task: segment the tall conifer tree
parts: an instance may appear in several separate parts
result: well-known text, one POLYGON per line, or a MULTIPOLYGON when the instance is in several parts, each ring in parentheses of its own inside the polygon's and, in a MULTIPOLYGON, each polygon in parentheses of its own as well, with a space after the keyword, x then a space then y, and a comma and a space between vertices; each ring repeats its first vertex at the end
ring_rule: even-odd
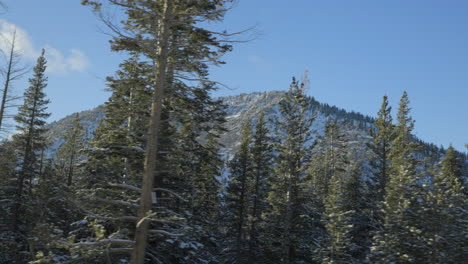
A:
POLYGON ((397 117, 397 124, 395 127, 395 137, 393 141, 390 154, 391 164, 389 174, 389 180, 386 186, 386 192, 383 205, 384 221, 382 230, 375 235, 372 249, 371 260, 376 263, 407 262, 412 262, 420 260, 424 253, 421 249, 418 227, 418 219, 414 217, 412 211, 419 210, 418 203, 415 194, 418 189, 416 166, 417 162, 414 155, 417 147, 413 140, 412 131, 414 127, 414 122, 409 114, 410 110, 408 95, 404 92, 400 101, 397 117))
POLYGON ((371 164, 375 171, 375 179, 377 183, 376 194, 377 201, 381 201, 385 195, 385 188, 388 178, 390 163, 390 152, 391 146, 394 136, 394 132, 391 113, 391 108, 388 104, 388 97, 384 95, 381 107, 378 113, 378 117, 374 122, 375 130, 371 130, 372 141, 369 145, 375 156, 371 160, 371 164))
POLYGON ((14 177, 16 165, 18 160, 16 148, 12 141, 4 140, 0 142, 0 201, 1 199, 0 208, 0 250, 3 254, 0 258, 0 262, 10 263, 14 263, 14 254, 21 249, 22 245, 16 241, 17 237, 10 234, 11 226, 13 218, 12 215, 15 204, 15 198, 17 187, 16 177, 14 177), (5 235, 9 233, 10 235, 5 235))
POLYGON ((16 230, 22 215, 22 209, 23 200, 30 190, 30 186, 25 189, 26 184, 30 185, 32 180, 37 176, 39 165, 39 152, 45 148, 45 140, 44 136, 45 128, 45 119, 51 115, 46 112, 49 101, 46 97, 44 89, 47 85, 47 78, 45 74, 46 67, 45 50, 42 51, 33 70, 34 72, 33 77, 29 79, 29 87, 24 94, 24 104, 18 108, 18 114, 14 117, 17 124, 17 129, 18 133, 14 135, 13 139, 20 152, 19 170, 18 174, 16 200, 16 205, 14 210, 12 230, 16 230))
POLYGON ((319 162, 323 162, 326 164, 325 173, 321 175, 313 175, 317 184, 314 186, 325 191, 315 191, 318 193, 322 193, 324 202, 324 220, 328 239, 324 243, 326 247, 325 251, 324 260, 328 263, 344 263, 352 260, 351 254, 353 249, 357 247, 352 242, 352 232, 355 227, 353 221, 360 205, 359 199, 360 185, 359 173, 350 159, 350 152, 347 135, 342 130, 339 124, 335 119, 326 123, 324 136, 319 144, 323 148, 324 160, 317 157, 319 162))
POLYGON ((310 158, 310 150, 307 144, 311 139, 310 127, 313 121, 308 102, 302 86, 293 78, 290 88, 279 105, 281 115, 278 121, 278 132, 279 142, 277 146, 278 155, 275 171, 275 177, 271 177, 271 190, 268 196, 268 202, 271 207, 267 217, 269 221, 268 226, 269 246, 268 250, 272 258, 282 263, 293 263, 299 261, 310 262, 313 252, 310 243, 312 235, 314 231, 309 217, 311 213, 309 205, 310 201, 310 192, 306 191, 307 187, 306 178, 306 168, 310 158))
POLYGON ((19 263, 26 261, 24 254, 19 254, 19 252, 26 249, 26 241, 34 224, 30 213, 34 212, 33 205, 34 201, 33 196, 33 182, 37 182, 40 174, 41 162, 41 154, 46 146, 44 134, 45 130, 45 120, 50 114, 46 112, 48 101, 43 89, 47 86, 47 78, 45 75, 46 65, 45 52, 43 49, 33 70, 33 77, 29 79, 29 86, 24 93, 24 103, 19 107, 17 115, 15 116, 16 126, 18 133, 13 136, 13 144, 17 150, 17 164, 15 173, 16 179, 16 185, 14 199, 14 204, 12 211, 11 230, 13 234, 18 235, 16 239, 16 246, 11 248, 15 261, 19 263))
MULTIPOLYGON (((207 79, 207 63, 219 64, 219 56, 230 50, 231 46, 219 38, 233 36, 226 33, 209 31, 202 27, 200 21, 221 21, 226 11, 225 4, 229 1, 190 1, 166 0, 158 2, 146 1, 119 1, 109 0, 108 2, 124 9, 128 19, 122 21, 125 31, 119 31, 116 37, 111 42, 113 50, 136 52, 142 54, 152 62, 153 68, 152 85, 154 90, 146 140, 144 169, 140 202, 138 216, 142 222, 136 226, 135 243, 132 255, 132 262, 139 264, 144 262, 146 243, 150 226, 150 221, 146 216, 152 206, 152 195, 154 187, 160 187, 165 180, 162 173, 164 166, 161 162, 160 147, 162 132, 162 113, 166 95, 172 95, 175 79, 179 79, 209 83, 207 79)), ((91 5, 99 12, 102 2, 85 0, 81 3, 91 5)), ((117 30, 118 26, 112 25, 110 29, 117 30)))
POLYGON ((250 196, 252 201, 249 234, 249 254, 251 257, 251 261, 256 261, 258 257, 262 257, 263 251, 263 244, 265 220, 263 215, 267 212, 268 207, 266 200, 269 189, 268 182, 273 173, 273 160, 274 156, 273 151, 273 142, 271 137, 269 134, 269 130, 265 121, 264 112, 263 110, 258 117, 255 131, 253 135, 251 151, 252 159, 252 171, 253 177, 250 189, 250 196))
POLYGON ((149 79, 150 67, 145 63, 140 61, 138 55, 134 55, 121 64, 116 76, 107 78, 108 84, 107 90, 112 93, 104 107, 104 112, 105 116, 94 133, 94 137, 87 152, 88 157, 87 166, 87 173, 93 177, 87 179, 87 183, 108 182, 121 183, 136 180, 137 175, 141 175, 142 171, 142 166, 143 150, 145 142, 144 136, 146 132, 150 107, 151 94, 152 92, 149 79))
POLYGON ((324 134, 319 140, 318 144, 313 151, 314 153, 313 158, 309 167, 309 173, 311 176, 317 198, 324 202, 327 197, 329 190, 329 183, 333 176, 333 175, 343 173, 350 162, 348 158, 347 147, 347 142, 345 133, 342 132, 337 121, 335 120, 328 120, 325 125, 324 134))
POLYGON ((251 142, 251 128, 250 121, 247 121, 243 129, 240 148, 230 163, 230 171, 231 173, 229 185, 227 191, 227 205, 230 210, 230 220, 232 228, 229 232, 233 240, 233 244, 236 262, 241 263, 245 263, 245 243, 248 232, 248 227, 247 222, 249 211, 249 185, 253 176, 252 165, 252 160, 250 148, 251 142))
POLYGON ((65 141, 56 152, 58 166, 63 178, 66 179, 67 186, 71 186, 73 181, 74 171, 75 166, 77 161, 80 156, 80 152, 84 146, 84 132, 82 127, 80 124, 80 119, 78 114, 76 114, 73 123, 72 127, 69 128, 64 138, 65 141))
POLYGON ((466 250, 467 244, 465 235, 466 233, 466 225, 464 222, 468 217, 467 213, 466 196, 464 185, 465 180, 461 161, 454 148, 451 145, 447 150, 446 154, 442 162, 440 171, 436 176, 434 180, 433 202, 434 204, 431 208, 434 212, 428 223, 427 231, 434 235, 431 248, 432 250, 431 254, 433 258, 431 263, 462 263, 466 258, 466 250))

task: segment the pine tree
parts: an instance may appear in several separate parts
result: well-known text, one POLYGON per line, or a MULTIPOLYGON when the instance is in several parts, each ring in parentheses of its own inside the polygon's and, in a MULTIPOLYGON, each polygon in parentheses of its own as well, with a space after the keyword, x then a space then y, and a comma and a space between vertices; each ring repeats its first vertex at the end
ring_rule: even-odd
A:
POLYGON ((420 260, 424 257, 424 242, 421 242, 419 224, 419 220, 414 212, 421 209, 417 198, 416 193, 421 193, 417 181, 417 174, 416 169, 417 161, 415 160, 414 153, 417 148, 413 141, 411 132, 414 127, 414 122, 410 116, 409 99, 405 91, 400 101, 397 117, 397 124, 395 128, 395 139, 393 140, 390 155, 391 164, 389 175, 389 180, 386 186, 386 193, 383 206, 384 220, 382 231, 377 232, 374 238, 374 243, 370 257, 373 262, 378 263, 405 262, 412 262, 420 260))
POLYGON ((11 198, 14 202, 11 215, 11 234, 16 240, 16 245, 12 247, 11 252, 15 262, 27 261, 28 256, 21 253, 26 247, 26 240, 31 237, 31 230, 34 225, 34 219, 30 217, 30 212, 33 211, 33 182, 38 180, 41 174, 40 170, 42 165, 41 154, 44 150, 46 144, 44 136, 45 128, 45 120, 50 114, 46 113, 48 101, 45 97, 44 89, 47 85, 47 78, 44 74, 46 67, 46 60, 44 56, 45 51, 43 49, 35 67, 33 77, 29 79, 29 86, 24 93, 24 103, 19 107, 17 115, 15 116, 16 126, 18 133, 14 135, 12 144, 16 149, 16 167, 15 172, 9 178, 15 178, 16 183, 14 197, 11 198))
POLYGON ((20 250, 22 245, 16 241, 15 233, 11 233, 11 226, 13 218, 12 215, 13 209, 15 205, 16 185, 16 178, 14 178, 16 165, 18 160, 16 148, 11 141, 3 140, 0 144, 0 220, 0 253, 0 263, 14 263, 14 254, 20 250))
POLYGON ((163 141, 174 140, 171 150, 173 154, 165 155, 166 160, 161 160, 165 166, 164 179, 160 186, 165 189, 177 193, 181 200, 166 191, 157 195, 164 200, 164 206, 169 210, 186 219, 184 225, 176 227, 188 231, 182 236, 176 237, 170 240, 166 239, 158 243, 153 238, 149 241, 151 248, 159 252, 162 260, 182 263, 189 261, 201 262, 219 259, 219 235, 220 199, 219 194, 221 186, 219 180, 221 176, 221 170, 224 164, 219 153, 220 146, 219 135, 223 129, 221 125, 224 113, 223 107, 213 101, 209 99, 204 103, 196 104, 187 108, 178 106, 176 112, 182 115, 172 116, 169 120, 181 120, 180 129, 167 134, 168 139, 163 141), (178 243, 188 246, 174 247, 178 243), (186 259, 187 254, 193 255, 190 259, 186 259), (212 106, 207 108, 206 102, 212 106), (210 113, 206 112, 211 108, 210 113))
POLYGON ((342 132, 337 121, 335 120, 328 120, 325 126, 324 135, 320 139, 318 144, 313 151, 314 153, 312 161, 309 167, 309 173, 312 177, 312 181, 317 198, 324 202, 327 197, 329 190, 329 182, 335 174, 343 173, 350 162, 347 156, 347 141, 345 133, 342 132))
POLYGON ((388 97, 384 95, 381 107, 378 113, 378 118, 374 122, 375 130, 371 130, 372 142, 368 145, 375 155, 371 160, 371 164, 375 171, 375 179, 377 183, 376 196, 377 201, 382 201, 385 194, 385 188, 388 178, 390 162, 389 154, 394 135, 391 112, 391 108, 388 104, 388 97))
MULTIPOLYGON (((57 162, 59 173, 64 174, 74 191, 69 200, 75 210, 80 210, 88 216, 83 221, 91 224, 90 218, 98 221, 105 229, 102 235, 113 238, 118 237, 123 240, 128 239, 129 243, 132 236, 131 230, 133 225, 131 216, 136 214, 137 204, 133 201, 137 199, 138 187, 133 183, 141 177, 144 139, 149 113, 151 89, 148 85, 148 79, 149 69, 146 63, 140 62, 136 54, 123 62, 114 77, 107 78, 108 84, 107 89, 112 93, 104 107, 105 116, 94 132, 94 137, 89 143, 89 147, 84 148, 82 136, 84 131, 80 128, 78 116, 74 121, 74 126, 68 131, 66 140, 57 153, 57 162), (82 166, 75 177, 73 167, 80 155, 84 158, 82 166), (124 188, 123 185, 129 188, 136 187, 132 190, 124 188), (79 153, 80 147, 85 150, 79 153)), ((70 233, 76 233, 81 235, 74 235, 72 240, 78 242, 66 246, 73 249, 72 254, 81 254, 87 260, 104 261, 106 246, 112 247, 116 254, 124 254, 129 252, 118 248, 123 245, 111 245, 112 241, 101 246, 94 246, 92 251, 89 246, 82 246, 79 242, 84 240, 91 245, 98 242, 91 236, 82 235, 92 233, 96 225, 87 226, 74 225, 70 233), (87 229, 87 232, 80 232, 74 228, 87 229)), ((62 246, 70 242, 65 241, 60 242, 62 246)))
POLYGON ((220 101, 211 99, 208 93, 211 87, 186 87, 179 83, 175 83, 177 91, 167 98, 168 125, 165 127, 172 127, 161 141, 168 142, 173 142, 170 147, 166 146, 174 154, 168 155, 164 163, 170 173, 164 174, 164 179, 161 186, 174 191, 191 201, 187 206, 179 203, 170 206, 171 209, 179 212, 188 211, 192 213, 191 218, 199 222, 204 219, 206 229, 213 229, 213 221, 218 215, 217 193, 219 192, 219 183, 217 177, 220 173, 222 162, 218 152, 221 146, 219 142, 219 135, 225 131, 223 126, 225 113, 224 107, 220 101))
POLYGON ((235 254, 235 258, 229 261, 231 262, 235 260, 235 262, 242 263, 246 262, 245 249, 244 247, 248 232, 247 218, 248 219, 250 201, 249 197, 249 185, 253 176, 252 165, 252 159, 250 150, 251 140, 251 128, 250 121, 248 120, 243 129, 241 143, 238 153, 237 152, 229 165, 231 174, 229 184, 227 190, 227 207, 230 208, 230 220, 232 229, 228 231, 229 236, 231 236, 233 240, 233 246, 235 254))
POLYGON ((190 220, 200 224, 204 230, 210 232, 212 237, 216 236, 217 231, 220 206, 219 196, 220 190, 220 183, 218 179, 221 175, 222 166, 224 165, 219 151, 220 147, 219 138, 219 132, 212 132, 206 136, 206 143, 201 147, 202 152, 195 155, 195 159, 198 160, 198 168, 194 170, 192 192, 194 193, 189 197, 193 204, 190 206, 192 210, 192 217, 190 220))
POLYGON ((466 225, 463 221, 467 219, 466 196, 464 185, 464 180, 461 161, 453 147, 451 145, 447 150, 445 157, 441 163, 441 167, 440 171, 434 180, 434 189, 432 195, 433 203, 432 207, 433 211, 427 229, 434 236, 431 242, 432 254, 432 263, 462 263, 466 258, 466 252, 467 243, 464 235, 466 232, 466 225))
POLYGON ((311 200, 310 193, 306 191, 307 187, 306 178, 306 167, 309 162, 310 151, 307 145, 311 139, 309 129, 313 121, 310 111, 308 101, 300 84, 294 78, 289 90, 285 95, 279 106, 281 115, 278 121, 278 134, 279 142, 276 147, 278 152, 275 176, 270 178, 271 190, 268 196, 268 202, 271 209, 268 213, 268 240, 269 246, 268 250, 272 261, 278 261, 282 263, 293 263, 297 261, 309 261, 312 257, 312 251, 310 243, 314 229, 311 225, 311 221, 309 217, 312 213, 309 206, 311 200))
POLYGON ((268 206, 266 202, 267 195, 269 191, 268 181, 273 171, 273 144, 272 139, 269 134, 270 133, 264 118, 264 111, 262 111, 259 116, 254 133, 253 134, 251 151, 252 163, 252 172, 253 176, 252 183, 250 187, 250 194, 252 201, 249 234, 249 254, 251 261, 255 262, 259 257, 262 258, 263 250, 263 243, 265 220, 263 214, 267 212, 268 206))
POLYGON ((349 202, 346 191, 350 191, 346 187, 346 176, 341 173, 335 173, 330 180, 330 189, 326 199, 325 208, 326 229, 328 236, 328 243, 324 260, 325 263, 352 263, 351 259, 352 259, 350 252, 353 246, 351 240, 351 214, 353 214, 353 208, 349 206, 348 202, 349 202))
MULTIPOLYGON (((135 238, 136 242, 132 256, 132 263, 143 263, 148 231, 150 224, 147 215, 152 205, 151 197, 154 187, 158 188, 164 180, 161 174, 154 175, 157 171, 161 172, 163 166, 159 161, 162 155, 158 155, 160 146, 158 142, 161 135, 163 102, 166 102, 164 94, 171 94, 175 78, 207 83, 207 62, 219 64, 219 56, 231 49, 230 45, 217 38, 221 36, 228 37, 227 33, 216 33, 200 27, 200 21, 221 21, 226 10, 224 1, 190 1, 166 0, 156 3, 144 1, 127 1, 110 1, 110 3, 126 10, 127 19, 121 21, 126 30, 113 39, 111 43, 113 50, 137 52, 152 60, 154 66, 153 70, 152 83, 153 88, 151 113, 148 126, 142 187, 138 217, 142 220, 142 224, 137 225, 135 238)), ((91 5, 99 12, 101 5, 98 1, 82 1, 82 3, 91 5)), ((120 28, 114 25, 113 29, 120 28)))
POLYGON ((388 97, 384 94, 381 106, 378 112, 378 117, 373 121, 374 127, 369 130, 372 139, 367 144, 367 146, 371 152, 371 156, 369 158, 369 164, 372 169, 372 181, 368 198, 369 216, 372 223, 369 233, 373 234, 382 227, 383 223, 382 205, 385 195, 386 187, 389 177, 391 161, 390 160, 390 155, 392 144, 395 136, 393 121, 391 114, 392 107, 388 103, 388 97))
POLYGON ((18 114, 14 117, 17 124, 17 129, 18 133, 13 136, 15 144, 20 152, 20 160, 17 184, 16 199, 13 217, 12 230, 16 231, 22 216, 22 207, 23 201, 29 192, 32 180, 37 176, 37 172, 39 165, 39 152, 45 148, 44 132, 46 131, 45 126, 45 119, 51 115, 46 112, 49 101, 46 96, 43 90, 47 85, 47 78, 44 74, 46 67, 45 50, 43 50, 37 61, 37 65, 33 68, 34 73, 33 77, 29 79, 30 86, 24 93, 24 104, 18 108, 18 114), (29 187, 25 190, 24 187, 29 183, 29 187))
POLYGON ((138 56, 134 55, 120 65, 120 69, 117 71, 116 76, 107 78, 108 84, 108 90, 112 93, 104 107, 105 118, 101 122, 94 133, 94 137, 87 152, 88 160, 86 166, 86 172, 94 177, 84 179, 89 185, 100 182, 108 182, 121 183, 136 180, 137 176, 142 174, 142 164, 143 152, 145 141, 145 134, 147 130, 148 117, 150 113, 151 90, 149 77, 150 69, 146 63, 139 61, 138 56))
POLYGON ((151 90, 149 77, 151 70, 147 63, 140 61, 138 56, 134 54, 122 63, 115 76, 107 78, 108 84, 107 90, 112 94, 104 106, 104 116, 94 133, 93 139, 89 142, 89 146, 84 147, 82 140, 83 131, 79 127, 79 120, 75 119, 74 125, 67 135, 70 139, 66 141, 57 154, 58 165, 60 173, 68 173, 64 176, 69 177, 69 172, 75 174, 72 166, 68 164, 73 155, 75 160, 81 155, 83 159, 73 181, 73 193, 68 201, 75 210, 80 210, 87 217, 76 223, 89 223, 89 226, 73 225, 69 233, 78 235, 72 235, 73 244, 65 239, 58 244, 71 249, 70 255, 78 254, 88 261, 104 261, 106 257, 106 247, 112 248, 115 253, 111 258, 128 254, 128 250, 122 250, 123 246, 132 244, 132 240, 137 205, 134 201, 138 200, 139 186, 135 183, 142 178, 145 137, 150 109, 151 90), (100 244, 92 234, 96 228, 100 230, 101 237, 109 239, 107 243, 100 244), (111 239, 118 238, 127 243, 116 243, 111 239), (82 146, 84 151, 77 152, 82 146), (85 245, 78 242, 87 241, 85 245), (103 229, 97 227, 102 225, 103 229))
POLYGON ((37 182, 31 192, 31 199, 28 205, 28 209, 26 213, 28 219, 32 219, 28 233, 28 243, 29 251, 31 255, 31 259, 36 260, 41 258, 48 259, 51 263, 57 248, 56 243, 63 239, 70 229, 70 225, 79 213, 75 208, 69 208, 67 200, 70 193, 67 185, 67 181, 63 179, 61 173, 57 173, 54 167, 52 160, 47 159, 44 163, 41 173, 37 179, 37 182))
POLYGON ((84 132, 82 127, 80 124, 80 119, 78 114, 76 114, 73 123, 72 127, 70 127, 65 135, 64 140, 65 142, 61 145, 57 151, 56 156, 57 163, 58 167, 61 172, 63 178, 66 179, 67 186, 71 186, 72 184, 74 174, 74 170, 77 161, 81 154, 79 153, 84 146, 84 132))
POLYGON ((348 152, 347 137, 341 130, 337 121, 333 120, 326 123, 324 136, 319 144, 323 149, 323 159, 314 157, 324 163, 324 174, 320 175, 313 175, 316 189, 316 193, 320 193, 324 203, 324 217, 328 237, 326 245, 326 254, 324 258, 327 263, 342 263, 346 260, 351 260, 351 237, 350 233, 351 217, 355 208, 349 204, 352 193, 358 191, 347 186, 350 177, 347 172, 350 170, 351 162, 348 157, 348 152))
POLYGON ((312 191, 315 195, 317 200, 315 208, 317 217, 322 223, 316 233, 315 238, 321 246, 316 261, 327 263, 356 263, 363 261, 368 241, 368 230, 369 220, 366 216, 365 186, 362 178, 362 158, 352 150, 357 146, 352 145, 350 132, 344 132, 349 129, 344 122, 339 122, 335 120, 330 120, 326 123, 324 134, 319 140, 313 151, 313 155, 308 172, 311 178, 312 191))

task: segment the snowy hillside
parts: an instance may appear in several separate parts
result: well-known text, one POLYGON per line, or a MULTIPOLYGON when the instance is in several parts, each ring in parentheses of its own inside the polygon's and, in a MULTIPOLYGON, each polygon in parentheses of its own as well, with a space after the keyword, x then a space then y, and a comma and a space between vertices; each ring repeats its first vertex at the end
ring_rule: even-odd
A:
MULTIPOLYGON (((229 131, 220 138, 225 147, 225 153, 229 156, 234 153, 239 143, 241 134, 242 127, 248 119, 255 124, 261 111, 264 111, 266 120, 274 120, 278 118, 279 112, 278 104, 285 92, 277 91, 272 92, 244 94, 236 96, 223 97, 222 99, 227 106, 227 122, 226 127, 229 131)), ((322 135, 325 125, 328 119, 338 119, 346 124, 346 129, 356 137, 362 138, 367 134, 366 130, 372 126, 372 118, 359 114, 346 112, 345 110, 319 103, 312 98, 309 98, 310 114, 315 117, 311 130, 315 134, 322 135)), ((275 131, 274 127, 270 127, 270 131, 275 131)))
MULTIPOLYGON (((47 125, 48 130, 46 133, 46 139, 50 144, 49 148, 46 155, 48 157, 52 157, 57 150, 63 142, 63 138, 67 130, 72 127, 74 118, 74 114, 73 114, 61 119, 57 121, 51 123, 47 125)), ((94 132, 98 125, 100 121, 104 116, 103 111, 104 109, 102 105, 90 110, 79 112, 80 124, 86 132, 84 137, 87 139, 92 138, 94 132)))
MULTIPOLYGON (((255 124, 260 112, 264 110, 266 120, 275 120, 278 116, 278 105, 284 93, 283 91, 274 91, 270 92, 243 94, 233 96, 221 97, 227 108, 227 121, 226 125, 227 132, 221 136, 221 141, 225 148, 223 153, 226 157, 230 158, 237 148, 241 132, 241 129, 247 120, 251 120, 255 124)), ((355 112, 351 112, 332 106, 318 102, 313 98, 309 98, 309 102, 311 115, 316 116, 311 129, 314 133, 319 135, 323 133, 324 127, 328 118, 337 119, 345 125, 348 132, 354 140, 358 140, 362 142, 367 136, 367 132, 372 126, 373 118, 355 112)), ((51 145, 47 154, 50 158, 62 143, 65 132, 73 123, 73 114, 62 119, 49 124, 48 128, 47 137, 51 145)), ((91 110, 80 112, 81 124, 86 131, 86 138, 91 138, 100 121, 104 117, 102 105, 91 110)), ((271 127, 271 131, 274 131, 274 127, 271 127)))

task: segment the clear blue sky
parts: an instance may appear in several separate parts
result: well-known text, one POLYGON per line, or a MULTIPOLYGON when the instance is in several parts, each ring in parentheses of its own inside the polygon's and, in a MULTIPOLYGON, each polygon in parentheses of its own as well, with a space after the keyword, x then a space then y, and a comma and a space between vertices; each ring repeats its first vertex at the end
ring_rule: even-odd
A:
MULTIPOLYGON (((286 90, 293 75, 300 77, 304 70, 308 69, 311 82, 309 93, 322 102, 374 116, 380 105, 382 96, 387 93, 396 112, 398 100, 405 89, 409 94, 413 110, 412 115, 416 122, 415 134, 424 140, 446 146, 452 143, 458 150, 464 150, 463 146, 468 140, 468 0, 398 0, 386 1, 364 0, 332 0, 328 1, 304 0, 241 0, 227 16, 224 24, 215 27, 233 31, 256 25, 257 39, 248 43, 237 45, 232 53, 225 57, 227 65, 212 70, 212 78, 227 85, 230 89, 223 88, 215 95, 229 95, 255 91, 286 90)), ((123 56, 109 52, 108 37, 98 30, 99 23, 87 8, 82 7, 79 0, 54 0, 32 1, 5 0, 10 10, 1 16, 4 30, 9 24, 15 24, 25 32, 29 38, 25 49, 29 50, 26 60, 32 65, 34 56, 39 49, 45 46, 52 50, 48 92, 52 102, 50 108, 52 121, 74 112, 91 108, 102 103, 107 99, 104 78, 115 71, 123 56)), ((25 83, 17 83, 17 90, 21 92, 25 83)))

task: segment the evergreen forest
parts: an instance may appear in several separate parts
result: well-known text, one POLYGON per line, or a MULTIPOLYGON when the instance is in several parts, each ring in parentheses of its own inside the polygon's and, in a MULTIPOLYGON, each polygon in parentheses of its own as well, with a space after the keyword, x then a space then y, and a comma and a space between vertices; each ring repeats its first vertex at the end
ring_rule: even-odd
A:
POLYGON ((365 263, 412 263, 429 264, 468 263, 467 200, 468 155, 450 146, 446 148, 422 141, 414 135, 415 121, 412 117, 410 94, 403 92, 397 106, 391 106, 387 95, 382 95, 380 108, 370 117, 317 102, 309 89, 308 77, 292 78, 289 86, 278 92, 218 98, 211 94, 223 85, 209 78, 210 67, 224 64, 223 56, 246 40, 245 32, 212 31, 210 23, 221 24, 233 1, 227 0, 82 0, 83 8, 87 8, 113 33, 109 49, 127 55, 115 74, 105 79, 110 96, 99 110, 99 118, 80 113, 68 117, 66 125, 56 122, 49 124, 48 98, 47 49, 43 49, 31 71, 19 67, 15 42, 10 43, 1 86, 0 131, 4 131, 8 118, 5 109, 13 105, 18 108, 10 122, 15 125, 14 133, 2 135, 0 143, 0 263, 129 264, 292 263, 342 264, 365 263), (24 76, 29 79, 21 98, 13 98, 9 91, 10 84, 24 76), (108 7, 121 9, 125 18, 116 22, 105 16, 108 7), (90 131, 88 120, 94 120, 95 127, 90 131), (249 102, 253 96, 263 102, 249 102), (49 132, 55 127, 60 135, 49 132))

